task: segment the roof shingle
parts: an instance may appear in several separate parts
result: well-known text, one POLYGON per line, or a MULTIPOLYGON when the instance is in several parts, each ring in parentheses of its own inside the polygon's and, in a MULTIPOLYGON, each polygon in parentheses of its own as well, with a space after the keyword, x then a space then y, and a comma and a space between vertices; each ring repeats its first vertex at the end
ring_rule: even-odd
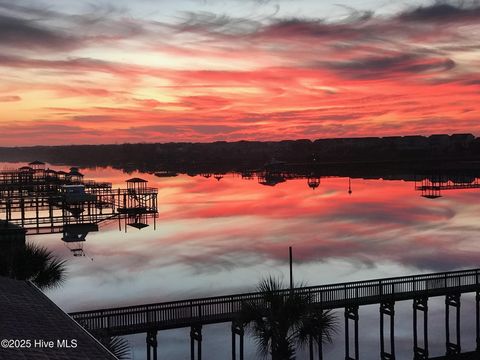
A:
POLYGON ((26 347, 20 349, 10 348, 0 348, 0 360, 9 360, 13 359, 24 360, 81 360, 113 360, 118 359, 113 355, 37 288, 31 283, 0 277, 0 339, 23 340, 30 340, 30 347, 27 341, 23 342, 26 347), (54 348, 41 347, 35 344, 35 340, 54 341, 54 348), (77 346, 70 348, 58 347, 57 340, 65 340, 73 346, 72 340, 76 340, 77 346))

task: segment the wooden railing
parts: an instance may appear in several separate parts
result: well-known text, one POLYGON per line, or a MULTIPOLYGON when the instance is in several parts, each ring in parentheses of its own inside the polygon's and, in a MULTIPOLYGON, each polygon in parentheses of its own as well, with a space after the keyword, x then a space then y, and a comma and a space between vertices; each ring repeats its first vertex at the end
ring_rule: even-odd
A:
MULTIPOLYGON (((233 320, 245 301, 263 302, 262 292, 249 293, 149 304, 71 313, 70 315, 77 321, 91 331, 105 331, 109 333, 118 335, 144 332, 152 328, 158 330, 185 327, 195 324, 219 323, 233 320)), ((438 296, 453 293, 462 293, 480 290, 479 282, 480 269, 467 270, 388 278, 354 282, 297 288, 293 290, 298 293, 309 294, 314 304, 324 309, 340 308, 353 305, 363 305, 379 303, 386 301, 406 300, 424 296, 438 296)), ((278 295, 289 296, 290 289, 280 290, 278 295)))

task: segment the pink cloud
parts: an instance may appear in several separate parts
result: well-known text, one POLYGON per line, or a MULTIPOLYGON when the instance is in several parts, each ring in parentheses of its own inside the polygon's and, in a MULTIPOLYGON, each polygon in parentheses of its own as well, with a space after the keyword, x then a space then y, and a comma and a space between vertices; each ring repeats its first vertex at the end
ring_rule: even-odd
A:
POLYGON ((0 102, 17 102, 22 100, 20 96, 17 96, 13 95, 15 96, 0 96, 0 102))

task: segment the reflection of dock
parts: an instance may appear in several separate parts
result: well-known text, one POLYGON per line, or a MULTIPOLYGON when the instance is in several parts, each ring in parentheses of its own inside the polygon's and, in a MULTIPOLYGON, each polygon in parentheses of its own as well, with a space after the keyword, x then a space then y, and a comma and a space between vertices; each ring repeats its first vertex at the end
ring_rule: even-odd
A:
POLYGON ((316 172, 310 172, 303 174, 288 171, 280 167, 276 168, 271 166, 270 167, 266 167, 266 169, 262 171, 253 172, 248 172, 246 176, 242 173, 242 179, 252 179, 254 173, 257 177, 259 184, 272 187, 285 182, 289 180, 300 179, 306 179, 308 187, 314 190, 320 185, 321 180, 321 176, 316 172))
POLYGON ((258 174, 258 183, 262 185, 270 186, 274 186, 278 184, 282 183, 286 181, 286 177, 281 173, 274 172, 268 171, 270 172, 266 172, 258 174))
MULTIPOLYGON (((396 301, 413 300, 414 340, 414 359, 429 359, 428 336, 428 301, 430 297, 445 296, 445 312, 446 350, 449 355, 461 353, 460 338, 460 298, 463 293, 476 292, 476 310, 475 314, 476 324, 477 351, 480 350, 480 277, 480 269, 469 270, 382 279, 308 287, 295 289, 296 292, 309 294, 314 298, 314 305, 320 310, 344 308, 345 312, 346 359, 359 359, 359 307, 365 305, 380 304, 380 342, 382 359, 395 359, 395 342, 394 329, 395 305, 396 301), (454 325, 454 336, 450 336, 450 325, 454 325), (423 323, 422 332, 417 332, 417 326, 421 328, 423 323), (354 344, 353 351, 349 346, 350 341, 354 344), (353 332, 348 329, 353 325, 353 332)), ((217 323, 232 322, 232 345, 240 334, 240 343, 243 348, 243 328, 236 321, 237 315, 245 301, 265 302, 262 293, 240 294, 178 301, 89 311, 74 313, 70 315, 92 333, 106 333, 110 335, 124 335, 136 333, 147 333, 147 352, 156 354, 156 341, 157 331, 176 328, 191 327, 192 360, 195 358, 194 343, 199 343, 197 348, 201 349, 202 326, 217 323)), ((288 298, 291 290, 281 290, 278 294, 288 298)), ((232 355, 237 351, 233 347, 232 355)), ((201 355, 199 350, 198 359, 201 355)))
POLYGON ((445 175, 432 175, 415 182, 415 189, 421 192, 421 196, 431 199, 442 197, 441 191, 455 190, 476 189, 480 188, 480 179, 476 177, 470 176, 453 175, 449 176, 445 175))
POLYGON ((157 217, 157 189, 147 187, 147 181, 137 178, 127 180, 127 189, 113 189, 110 183, 86 180, 77 168, 71 168, 69 173, 45 168, 45 164, 38 162, 34 162, 17 170, 0 171, 0 212, 7 223, 20 227, 28 231, 29 235, 52 233, 63 233, 63 240, 70 244, 76 242, 85 241, 85 236, 92 231, 98 231, 98 224, 113 219, 124 220, 125 224, 137 228, 148 226, 148 219, 157 217))

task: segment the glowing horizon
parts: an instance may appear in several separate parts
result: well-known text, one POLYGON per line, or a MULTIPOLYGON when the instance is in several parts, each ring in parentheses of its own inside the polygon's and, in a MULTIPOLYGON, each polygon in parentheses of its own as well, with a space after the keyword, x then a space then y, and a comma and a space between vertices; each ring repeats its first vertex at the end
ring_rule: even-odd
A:
POLYGON ((332 1, 258 1, 183 0, 159 6, 155 1, 102 1, 95 5, 81 4, 68 0, 59 4, 51 0, 9 2, 0 0, 0 107, 0 146, 192 141, 281 140, 285 139, 406 135, 429 135, 435 133, 472 133, 479 136, 480 47, 475 35, 480 29, 480 3, 476 1, 452 2, 412 1, 386 6, 378 0, 363 1, 347 0, 340 7, 332 1))

